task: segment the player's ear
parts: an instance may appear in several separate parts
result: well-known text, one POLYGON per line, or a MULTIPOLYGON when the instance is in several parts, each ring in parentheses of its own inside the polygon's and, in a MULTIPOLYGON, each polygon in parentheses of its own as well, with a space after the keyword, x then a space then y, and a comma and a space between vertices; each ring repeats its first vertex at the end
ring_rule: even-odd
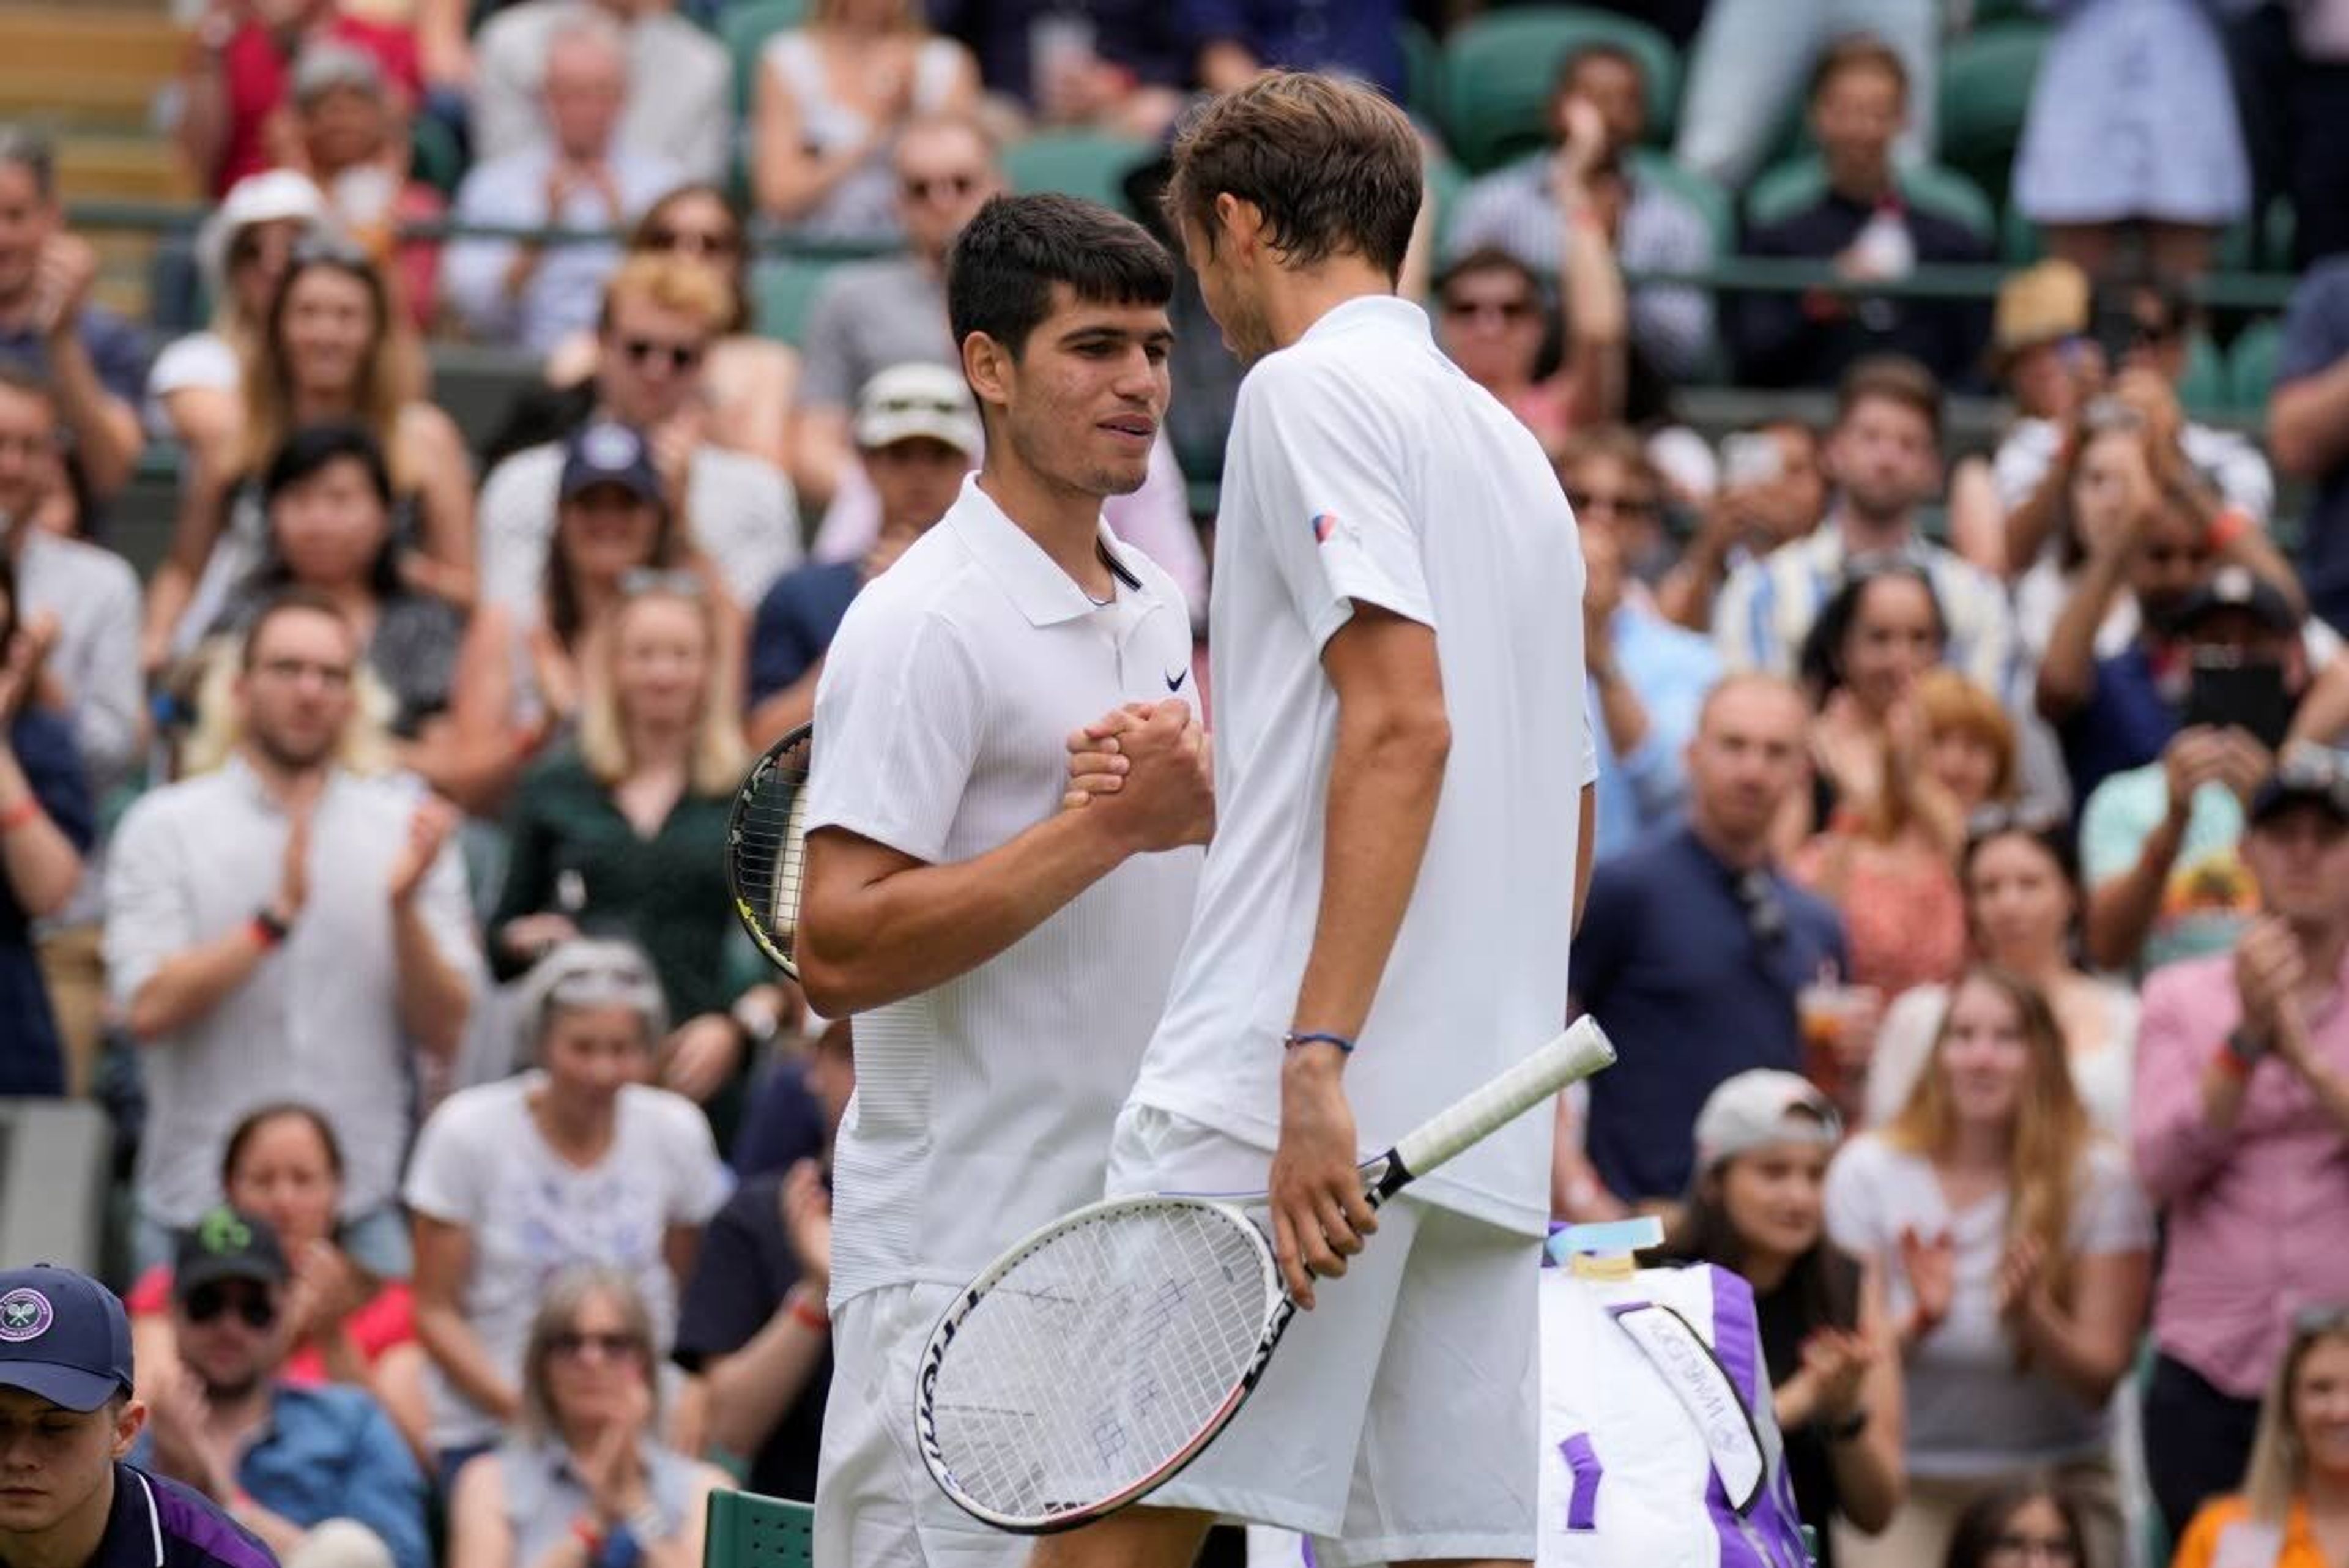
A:
POLYGON ((1220 231, 1217 244, 1232 245, 1244 257, 1252 254, 1262 240, 1264 226, 1264 213, 1257 203, 1225 192, 1216 193, 1214 209, 1216 225, 1220 231))
POLYGON ((118 1397, 109 1407, 113 1426, 112 1445, 114 1457, 119 1460, 128 1454, 146 1425, 149 1413, 148 1406, 136 1398, 118 1397))
POLYGON ((961 346, 964 373, 979 402, 1001 410, 1009 406, 1017 369, 1016 360, 1007 347, 985 332, 973 331, 966 337, 961 346))

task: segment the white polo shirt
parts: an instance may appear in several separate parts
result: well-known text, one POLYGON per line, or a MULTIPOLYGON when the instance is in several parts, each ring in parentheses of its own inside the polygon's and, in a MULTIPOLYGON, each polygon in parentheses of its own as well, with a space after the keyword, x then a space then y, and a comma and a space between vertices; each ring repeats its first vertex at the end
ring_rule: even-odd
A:
MULTIPOLYGON (((1219 513, 1210 615, 1218 809, 1193 931, 1133 1097, 1271 1149, 1278 1137, 1278 1067, 1317 919, 1337 700, 1319 656, 1361 600, 1435 628, 1453 745, 1430 840, 1413 899, 1345 1080, 1366 1156, 1551 1038, 1565 1019, 1580 789, 1596 776, 1584 689, 1581 551, 1569 507, 1537 441, 1511 414, 1439 353, 1419 307, 1387 296, 1350 299, 1250 370, 1238 395, 1219 513)), ((1428 1199, 1537 1233, 1547 1220, 1549 1118, 1523 1118, 1413 1190, 1428 1199)))
MULTIPOLYGON (((1196 847, 1132 857, 993 961, 936 989, 855 1017, 857 1087, 835 1144, 833 1298, 836 1303, 882 1284, 917 1281, 960 1284, 1025 1231, 1100 1196, 1112 1125, 1162 1007, 1192 905, 1202 854, 1196 847)), ((1100 539, 1121 573, 1113 603, 1101 607, 982 492, 974 474, 947 516, 855 597, 829 652, 817 691, 809 828, 841 827, 931 864, 963 862, 999 846, 1061 808, 1070 732, 1130 701, 1190 697, 1191 627, 1185 601, 1163 570, 1102 527, 1100 539)))

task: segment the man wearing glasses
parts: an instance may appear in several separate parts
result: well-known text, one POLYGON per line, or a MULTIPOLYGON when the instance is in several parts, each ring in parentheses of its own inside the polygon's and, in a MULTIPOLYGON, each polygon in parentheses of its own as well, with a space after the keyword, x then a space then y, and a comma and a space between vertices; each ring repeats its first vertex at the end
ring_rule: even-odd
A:
POLYGON ((333 601, 295 589, 264 607, 247 632, 233 695, 240 744, 223 767, 147 793, 122 820, 107 869, 104 947, 112 1001, 140 1053, 149 1111, 134 1179, 133 1265, 141 1271, 170 1260, 171 1231, 194 1224, 216 1199, 218 1151, 235 1121, 265 1099, 299 1098, 329 1115, 349 1151, 343 1218, 347 1251, 374 1275, 398 1279, 409 1273, 408 1229, 396 1203, 399 1158, 409 1140, 415 1053, 451 1058, 481 982, 481 965, 449 804, 418 794, 413 779, 357 775, 338 762, 357 710, 357 636, 333 601))
POLYGON ((173 1265, 171 1321, 182 1375, 150 1390, 150 1422, 130 1453, 131 1463, 190 1487, 226 1511, 285 1562, 306 1568, 429 1568, 421 1471, 386 1413, 365 1389, 341 1383, 300 1387, 281 1379, 288 1340, 280 1331, 290 1271, 276 1236, 264 1220, 221 1206, 209 1211, 180 1241, 173 1265))
MULTIPOLYGON (((797 503, 782 472, 760 458, 716 445, 709 439, 705 372, 709 353, 733 310, 730 288, 711 269, 689 256, 651 254, 629 257, 611 277, 598 321, 594 407, 581 433, 600 425, 626 427, 646 443, 669 504, 691 518, 695 542, 717 566, 731 597, 740 605, 756 605, 773 581, 801 560, 797 503)), ((478 511, 483 597, 512 610, 532 606, 543 589, 548 541, 554 528, 566 444, 550 441, 515 452, 492 469, 481 489, 478 511)))
POLYGON ((2173 1537, 2204 1499, 2237 1490, 2253 1443, 2261 1392, 2284 1350, 2297 1310, 2349 1299, 2349 1254, 2339 1220, 2349 1206, 2349 765, 2339 753, 2302 746, 2251 797, 2241 855, 2258 886, 2262 909, 2229 951, 2179 961, 2156 971, 2145 984, 2132 1115, 2136 1168, 2167 1228, 2151 1324, 2157 1356, 2144 1411, 2148 1480, 2173 1537))
MULTIPOLYGON (((1772 861, 1771 835, 1783 805, 1806 779, 1807 704, 1789 681, 1750 673, 1723 680, 1706 699, 1684 759, 1689 791, 1687 824, 1598 866, 1571 961, 1572 994, 1619 1045, 1619 1064, 1590 1082, 1587 1172, 1578 1168, 1561 1139, 1559 1196, 1577 1218, 1598 1218, 1629 1206, 1678 1201, 1690 1187, 1694 1119, 1713 1087, 1736 1073, 1761 1067, 1799 1072, 1806 1066, 1796 998, 1813 981, 1848 971, 1843 929, 1832 906, 1791 883, 1772 861)), ((1855 1034, 1866 1032, 1863 1020, 1846 1022, 1855 1034)))

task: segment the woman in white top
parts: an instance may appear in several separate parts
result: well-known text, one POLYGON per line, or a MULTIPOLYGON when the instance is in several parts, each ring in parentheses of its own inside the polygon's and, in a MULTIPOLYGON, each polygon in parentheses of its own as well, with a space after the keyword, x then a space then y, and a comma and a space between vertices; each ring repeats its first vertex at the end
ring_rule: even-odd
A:
POLYGON ((196 242, 199 270, 213 309, 210 326, 174 340, 159 354, 148 374, 148 423, 153 432, 193 450, 233 433, 238 424, 241 357, 258 335, 298 242, 326 225, 325 198, 306 177, 290 171, 277 170, 243 178, 232 187, 196 242))
MULTIPOLYGON (((2083 971, 2074 958, 2083 899, 2075 857, 2062 819, 1999 805, 1974 814, 1959 867, 1972 947, 1983 961, 2027 979, 2045 996, 2060 1028, 2073 1087, 2096 1131, 2117 1139, 2126 1137, 2139 1006, 2133 990, 2083 971)), ((1866 1122, 1879 1127, 1894 1119, 1908 1102, 1949 1007, 1950 987, 1928 984, 1903 992, 1886 1013, 1871 1063, 1866 1099, 1866 1122)))
POLYGON ((1909 1499, 1881 1537, 1849 1542, 1842 1568, 1907 1568, 1940 1560, 1957 1514, 1977 1496, 2034 1469, 2057 1469, 2084 1498, 2102 1563, 2119 1560, 2106 1407, 2133 1355, 2148 1291, 2152 1220, 2119 1146, 2095 1133, 2073 1086, 2063 1042, 2048 1002, 2027 980, 1980 967, 1961 980, 1910 1096, 1892 1122, 1849 1140, 1828 1172, 1826 1229, 1837 1244, 1886 1272, 1903 1353, 1909 1499))
POLYGON ((677 1295, 705 1225, 732 1188, 700 1109, 691 1100, 645 1083, 667 1021, 659 984, 644 952, 625 941, 575 940, 557 947, 531 975, 527 1030, 540 1064, 533 1072, 457 1092, 429 1116, 419 1136, 403 1194, 414 1222, 417 1333, 431 1360, 432 1444, 448 1471, 489 1445, 524 1412, 524 1348, 533 1317, 550 1282, 577 1264, 605 1264, 638 1280, 651 1316, 656 1355, 664 1357, 675 1327, 677 1295))
POLYGON ((858 239, 896 238, 900 230, 889 151, 896 132, 916 115, 968 112, 978 99, 977 64, 961 44, 927 33, 915 0, 816 0, 806 25, 773 35, 762 52, 755 97, 754 191, 760 214, 817 235, 858 239))

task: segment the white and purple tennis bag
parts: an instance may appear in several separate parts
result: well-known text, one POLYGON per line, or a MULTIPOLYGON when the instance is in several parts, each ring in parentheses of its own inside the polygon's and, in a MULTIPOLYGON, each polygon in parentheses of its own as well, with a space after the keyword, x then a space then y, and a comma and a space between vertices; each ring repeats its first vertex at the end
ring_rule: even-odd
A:
POLYGON ((1805 1568, 1808 1561, 1761 1352, 1752 1290, 1740 1276, 1713 1265, 1644 1269, 1615 1280, 1578 1276, 1568 1267, 1545 1268, 1541 1293, 1543 1376, 1539 1568, 1805 1568))
MULTIPOLYGON (((1750 1286, 1729 1270, 1697 1266, 1644 1269, 1615 1280, 1581 1276, 1567 1266, 1544 1267, 1540 1298, 1543 1382, 1537 1568, 1807 1568, 1808 1558, 1776 1424, 1750 1286)), ((1248 1532, 1251 1568, 1312 1568, 1313 1547, 1292 1532, 1253 1527, 1248 1532)), ((1565 1252, 1576 1231, 1554 1237, 1553 1252, 1565 1252)))

